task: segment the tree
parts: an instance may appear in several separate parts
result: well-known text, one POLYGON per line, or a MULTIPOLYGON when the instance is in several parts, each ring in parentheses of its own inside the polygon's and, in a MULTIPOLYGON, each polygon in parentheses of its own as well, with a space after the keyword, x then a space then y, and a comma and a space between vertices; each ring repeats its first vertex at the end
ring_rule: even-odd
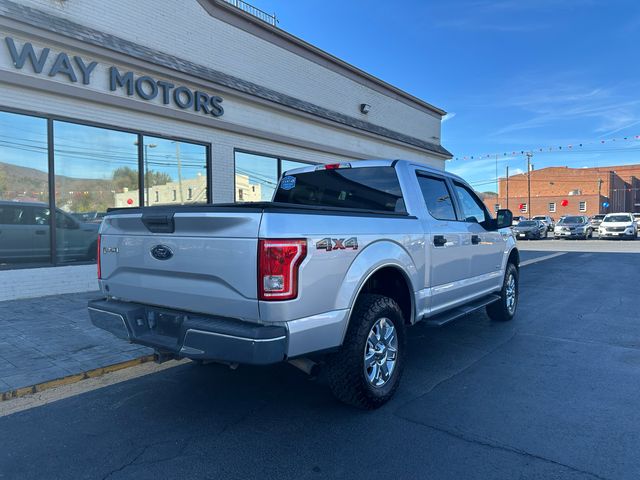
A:
POLYGON ((158 185, 164 185, 168 183, 172 182, 172 177, 168 174, 164 172, 159 172, 150 170, 146 173, 145 180, 145 185, 148 187, 152 187, 158 185))
POLYGON ((134 190, 138 188, 138 172, 126 166, 117 168, 113 173, 113 184, 116 191, 122 191, 126 188, 130 190, 134 190))
MULTIPOLYGON (((113 185, 115 190, 121 192, 126 188, 129 190, 138 190, 138 172, 128 167, 120 167, 113 171, 113 185)), ((152 187, 158 185, 163 185, 172 181, 172 177, 167 173, 150 170, 146 173, 145 180, 145 185, 148 187, 152 187)))
POLYGON ((0 199, 4 199, 5 197, 5 193, 8 187, 8 182, 4 170, 1 166, 0 169, 0 199))

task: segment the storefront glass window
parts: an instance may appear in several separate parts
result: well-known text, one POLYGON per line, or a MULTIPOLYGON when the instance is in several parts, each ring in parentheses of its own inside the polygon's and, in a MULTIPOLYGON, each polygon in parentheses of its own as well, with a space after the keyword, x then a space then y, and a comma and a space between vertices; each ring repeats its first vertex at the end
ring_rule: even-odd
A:
POLYGON ((145 205, 206 203, 208 199, 207 186, 207 152, 205 146, 184 142, 145 136, 143 142, 145 187, 145 205))
POLYGON ((95 260, 97 234, 100 223, 108 207, 134 207, 139 205, 138 182, 138 162, 137 135, 100 128, 55 121, 54 126, 55 191, 56 211, 56 247, 57 263, 62 264, 95 260))
POLYGON ((50 263, 50 238, 48 214, 43 213, 49 202, 48 173, 47 123, 45 119, 10 113, 0 112, 0 268, 44 264, 50 263))
POLYGON ((270 201, 273 195, 274 190, 278 180, 278 158, 240 152, 236 152, 235 157, 235 179, 236 201, 241 202, 270 201))
POLYGON ((288 160, 282 160, 281 168, 281 172, 283 173, 289 170, 290 170, 303 167, 311 165, 308 163, 306 163, 288 160))

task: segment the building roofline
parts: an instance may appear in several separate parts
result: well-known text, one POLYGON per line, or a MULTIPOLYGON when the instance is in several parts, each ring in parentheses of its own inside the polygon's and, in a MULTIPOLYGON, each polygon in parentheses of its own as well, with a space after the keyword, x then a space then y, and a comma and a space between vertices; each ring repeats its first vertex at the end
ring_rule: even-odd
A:
POLYGON ((207 13, 216 18, 255 35, 278 46, 286 49, 318 64, 334 71, 377 91, 427 113, 441 117, 445 116, 447 112, 371 74, 307 42, 236 7, 223 0, 197 0, 207 13))

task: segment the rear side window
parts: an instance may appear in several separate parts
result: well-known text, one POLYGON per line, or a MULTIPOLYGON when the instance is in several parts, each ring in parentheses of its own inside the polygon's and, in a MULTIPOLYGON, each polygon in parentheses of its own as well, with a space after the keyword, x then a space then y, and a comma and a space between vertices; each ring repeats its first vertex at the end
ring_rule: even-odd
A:
POLYGON ((26 207, 15 205, 17 206, 0 206, 0 224, 13 225, 27 224, 31 222, 29 222, 29 216, 26 207))
POLYGON ((335 207, 405 213, 406 211, 399 182, 394 167, 363 167, 361 168, 345 168, 326 170, 321 170, 293 175, 288 175, 282 178, 276 191, 273 201, 278 202, 303 205, 335 207))
POLYGON ((451 196, 447 186, 444 180, 439 178, 418 175, 418 182, 428 210, 432 217, 441 220, 449 220, 453 221, 457 220, 451 196))

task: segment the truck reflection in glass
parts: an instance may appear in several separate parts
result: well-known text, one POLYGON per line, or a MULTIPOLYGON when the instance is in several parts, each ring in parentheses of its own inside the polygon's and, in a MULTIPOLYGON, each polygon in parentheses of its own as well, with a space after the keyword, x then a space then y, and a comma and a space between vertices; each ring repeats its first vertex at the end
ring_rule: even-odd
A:
MULTIPOLYGON (((22 202, 0 201, 0 264, 39 263, 49 263, 51 259, 50 232, 50 209, 46 204, 22 202)), ((58 263, 93 261, 96 257, 97 239, 102 213, 98 212, 89 212, 86 217, 90 221, 81 221, 60 209, 56 209, 56 231, 57 237, 56 254, 58 263)))

